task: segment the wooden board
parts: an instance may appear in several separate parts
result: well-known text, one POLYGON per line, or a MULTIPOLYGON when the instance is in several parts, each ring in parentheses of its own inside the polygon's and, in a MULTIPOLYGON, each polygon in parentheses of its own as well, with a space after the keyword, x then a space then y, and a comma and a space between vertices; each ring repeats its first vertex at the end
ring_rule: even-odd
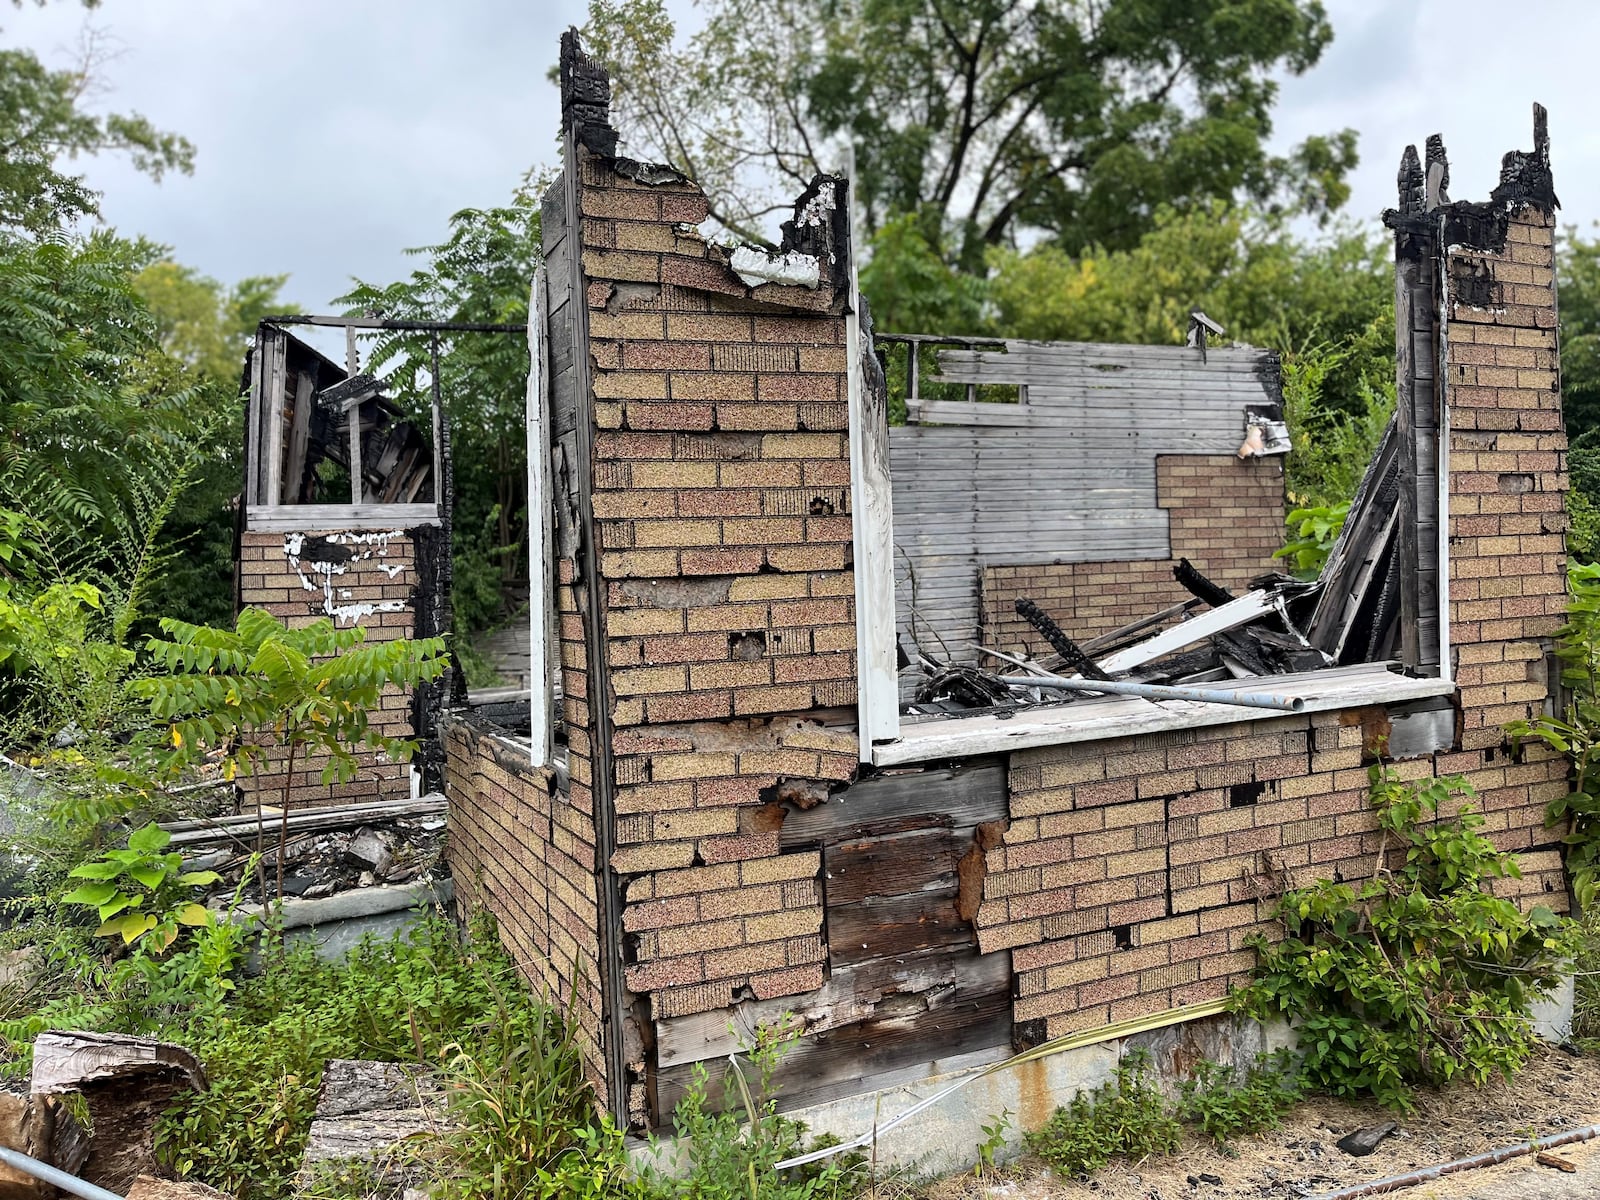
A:
MULTIPOLYGON (((956 982, 928 993, 893 995, 868 1018, 847 1027, 804 1037, 785 1060, 777 1077, 779 1109, 788 1110, 920 1079, 978 1061, 998 1061, 1012 1054, 1009 954, 981 956, 975 950, 948 957, 956 982)), ((692 1063, 684 1062, 657 1071, 657 1113, 668 1114, 684 1094, 694 1069, 692 1063)), ((721 1105, 724 1060, 705 1064, 711 1071, 710 1096, 714 1104, 721 1105)), ((739 1105, 736 1089, 731 1103, 739 1105)))
MULTIPOLYGON (((966 754, 993 754, 1024 749, 1284 717, 1281 711, 1232 705, 1183 702, 1154 703, 1131 697, 1106 698, 1032 710, 1004 719, 986 715, 903 723, 899 741, 875 748, 875 760, 881 767, 940 761, 966 754)), ((1414 678, 1391 673, 1385 663, 1373 663, 1296 675, 1273 676, 1270 691, 1303 698, 1305 713, 1389 703, 1455 693, 1454 683, 1436 678, 1414 678)), ((1207 684, 1218 689, 1259 690, 1264 685, 1260 678, 1207 684)))
POLYGON ((819 846, 823 859, 823 889, 829 975, 822 988, 809 995, 741 1003, 733 1008, 656 1022, 657 1112, 663 1123, 688 1084, 694 1062, 723 1058, 752 1040, 757 1030, 789 1013, 804 1024, 806 1035, 778 1072, 782 1107, 793 1107, 926 1077, 958 1061, 994 1061, 1011 1053, 1010 954, 979 955, 974 928, 957 914, 957 863, 973 844, 977 824, 1006 818, 1005 768, 1000 759, 974 759, 953 767, 883 773, 867 778, 810 810, 789 812, 780 836, 785 851, 819 846))

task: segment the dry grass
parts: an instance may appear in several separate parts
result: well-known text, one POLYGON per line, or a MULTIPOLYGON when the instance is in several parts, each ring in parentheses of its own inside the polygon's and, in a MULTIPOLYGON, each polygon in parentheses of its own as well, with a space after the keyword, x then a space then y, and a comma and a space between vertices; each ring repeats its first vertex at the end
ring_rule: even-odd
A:
MULTIPOLYGON (((1396 1118, 1382 1109, 1322 1098, 1308 1100, 1286 1115, 1282 1129, 1240 1140, 1231 1158, 1208 1141, 1189 1137, 1178 1155, 1136 1163, 1116 1162, 1088 1181, 1061 1179, 1036 1159, 1023 1159, 999 1179, 980 1182, 968 1176, 948 1178, 927 1189, 927 1200, 971 1200, 1005 1197, 1009 1200, 1129 1200, 1254 1197, 1299 1197, 1404 1172, 1600 1120, 1600 1058, 1575 1058, 1556 1049, 1542 1050, 1513 1081, 1495 1081, 1482 1089, 1462 1087, 1418 1094, 1418 1111, 1410 1117, 1396 1118), (1366 1159, 1350 1158, 1333 1145, 1345 1133, 1389 1119, 1400 1119, 1401 1128, 1366 1159), (1220 1185, 1199 1181, 1202 1175, 1221 1179, 1220 1185)), ((1406 1196, 1492 1196, 1480 1171, 1406 1196)))

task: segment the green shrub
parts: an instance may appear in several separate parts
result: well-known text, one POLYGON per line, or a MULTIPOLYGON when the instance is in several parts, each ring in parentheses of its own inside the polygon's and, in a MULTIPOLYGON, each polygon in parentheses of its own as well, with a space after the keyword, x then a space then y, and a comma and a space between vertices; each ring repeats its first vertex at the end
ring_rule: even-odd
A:
POLYGON ((322 962, 307 945, 294 945, 269 959, 263 975, 241 982, 226 1010, 178 1032, 204 1061, 213 1086, 207 1094, 185 1097, 169 1112, 158 1132, 158 1151, 174 1169, 248 1200, 288 1196, 300 1161, 326 1062, 334 1058, 364 1058, 417 1063, 441 1070, 462 1114, 480 1121, 488 1111, 473 1101, 486 1079, 504 1078, 499 1100, 513 1103, 499 1129, 475 1124, 460 1143, 447 1145, 440 1171, 466 1170, 458 1195, 513 1195, 490 1187, 480 1193, 465 1185, 547 1165, 511 1157, 512 1150, 544 1153, 546 1161, 578 1142, 593 1119, 576 1052, 553 1009, 525 991, 488 925, 478 925, 466 944, 449 922, 435 918, 390 941, 364 941, 343 963, 322 962), (507 1149, 503 1164, 484 1168, 489 1146, 507 1149))
POLYGON ((1182 1120, 1196 1125, 1221 1146, 1239 1137, 1279 1127, 1282 1114, 1304 1095, 1304 1082, 1294 1056, 1288 1051, 1280 1051, 1252 1065, 1242 1076, 1233 1066, 1203 1060, 1198 1064, 1195 1078, 1182 1083, 1178 1112, 1182 1120))
POLYGON ((1149 1052, 1141 1049, 1129 1053, 1117 1067, 1114 1078, 1093 1092, 1075 1096, 1068 1106, 1058 1108, 1043 1128, 1026 1136, 1030 1148, 1050 1165, 1069 1175, 1086 1175, 1100 1169, 1118 1154, 1134 1160, 1153 1154, 1170 1154, 1178 1148, 1182 1127, 1169 1109, 1157 1083, 1150 1076, 1149 1052))
POLYGON ((1325 880, 1284 894, 1274 909, 1288 936, 1280 943, 1256 942, 1260 958, 1252 985, 1235 997, 1236 1005, 1258 1017, 1283 1016, 1295 1024, 1308 1082, 1339 1096, 1371 1095, 1386 1105, 1410 1111, 1414 1084, 1442 1084, 1461 1077, 1479 1087, 1496 1072, 1509 1076, 1525 1062, 1534 1046, 1527 1006, 1550 990, 1577 945, 1573 927, 1542 905, 1525 912, 1485 890, 1488 880, 1519 875, 1515 856, 1501 852, 1479 832, 1485 821, 1465 800, 1472 792, 1458 776, 1407 783, 1376 765, 1370 770, 1371 793, 1383 839, 1371 877, 1353 885, 1325 880))
POLYGON ((675 1177, 647 1168, 637 1182, 637 1200, 838 1200, 858 1194, 868 1181, 859 1157, 839 1156, 778 1173, 775 1164, 805 1152, 804 1124, 778 1114, 773 1079, 777 1068, 798 1039, 798 1028, 786 1020, 758 1031, 756 1043, 740 1060, 731 1060, 722 1092, 727 1102, 721 1111, 713 1111, 708 1101, 709 1073, 703 1064, 695 1064, 691 1084, 675 1109, 673 1119, 678 1149, 688 1162, 686 1174, 675 1177))
POLYGON ((1572 790, 1549 805, 1546 820, 1552 824, 1570 819, 1571 828, 1563 839, 1567 846, 1566 865, 1580 909, 1588 909, 1600 886, 1600 563, 1568 562, 1568 621, 1557 633, 1556 653, 1562 664, 1561 680, 1571 696, 1562 717, 1542 715, 1532 720, 1516 720, 1505 726, 1517 751, 1526 741, 1540 741, 1569 758, 1572 790))

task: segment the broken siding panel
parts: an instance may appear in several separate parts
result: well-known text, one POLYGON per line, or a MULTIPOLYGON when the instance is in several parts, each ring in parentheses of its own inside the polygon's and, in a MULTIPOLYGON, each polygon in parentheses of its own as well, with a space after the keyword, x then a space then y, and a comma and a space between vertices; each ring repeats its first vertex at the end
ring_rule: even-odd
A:
MULTIPOLYGON (((1243 436, 1247 409, 1278 402, 1269 385, 1277 377, 1274 355, 1251 349, 1214 350, 1206 363, 1187 348, 1080 345, 1010 342, 1007 353, 953 350, 938 355, 944 381, 980 384, 1010 384, 1025 388, 1026 404, 924 401, 913 410, 925 423, 892 429, 898 630, 937 657, 971 662, 981 616, 980 576, 984 566, 1169 559, 1173 554, 1168 512, 1157 504, 1156 457, 1171 454, 1233 454, 1243 436)), ((915 681, 906 677, 901 692, 908 693, 915 681)))

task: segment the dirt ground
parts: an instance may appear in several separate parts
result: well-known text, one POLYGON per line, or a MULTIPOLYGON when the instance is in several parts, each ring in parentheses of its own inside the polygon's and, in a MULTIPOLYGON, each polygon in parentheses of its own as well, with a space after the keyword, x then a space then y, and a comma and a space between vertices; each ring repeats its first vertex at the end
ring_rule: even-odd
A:
MULTIPOLYGON (((1114 1163, 1087 1181, 1060 1178, 1038 1159, 1024 1158, 1000 1176, 980 1181, 968 1176, 944 1180, 928 1192, 929 1200, 1206 1200, 1243 1197, 1313 1197, 1358 1183, 1395 1175, 1600 1121, 1600 1058, 1578 1058, 1553 1048, 1543 1051, 1511 1082, 1497 1080, 1482 1089, 1463 1087, 1419 1095, 1418 1111, 1403 1119, 1378 1108, 1318 1098, 1296 1107, 1278 1130, 1239 1141, 1230 1157, 1206 1139, 1188 1138, 1179 1153, 1167 1158, 1114 1163), (1346 1133, 1393 1118, 1401 1127, 1366 1158, 1348 1157, 1333 1144, 1346 1133)), ((1600 1145, 1599 1141, 1553 1151, 1579 1168, 1572 1174, 1535 1164, 1531 1156, 1404 1190, 1402 1196, 1446 1200, 1505 1200, 1524 1196, 1541 1200, 1600 1195, 1600 1145)))

